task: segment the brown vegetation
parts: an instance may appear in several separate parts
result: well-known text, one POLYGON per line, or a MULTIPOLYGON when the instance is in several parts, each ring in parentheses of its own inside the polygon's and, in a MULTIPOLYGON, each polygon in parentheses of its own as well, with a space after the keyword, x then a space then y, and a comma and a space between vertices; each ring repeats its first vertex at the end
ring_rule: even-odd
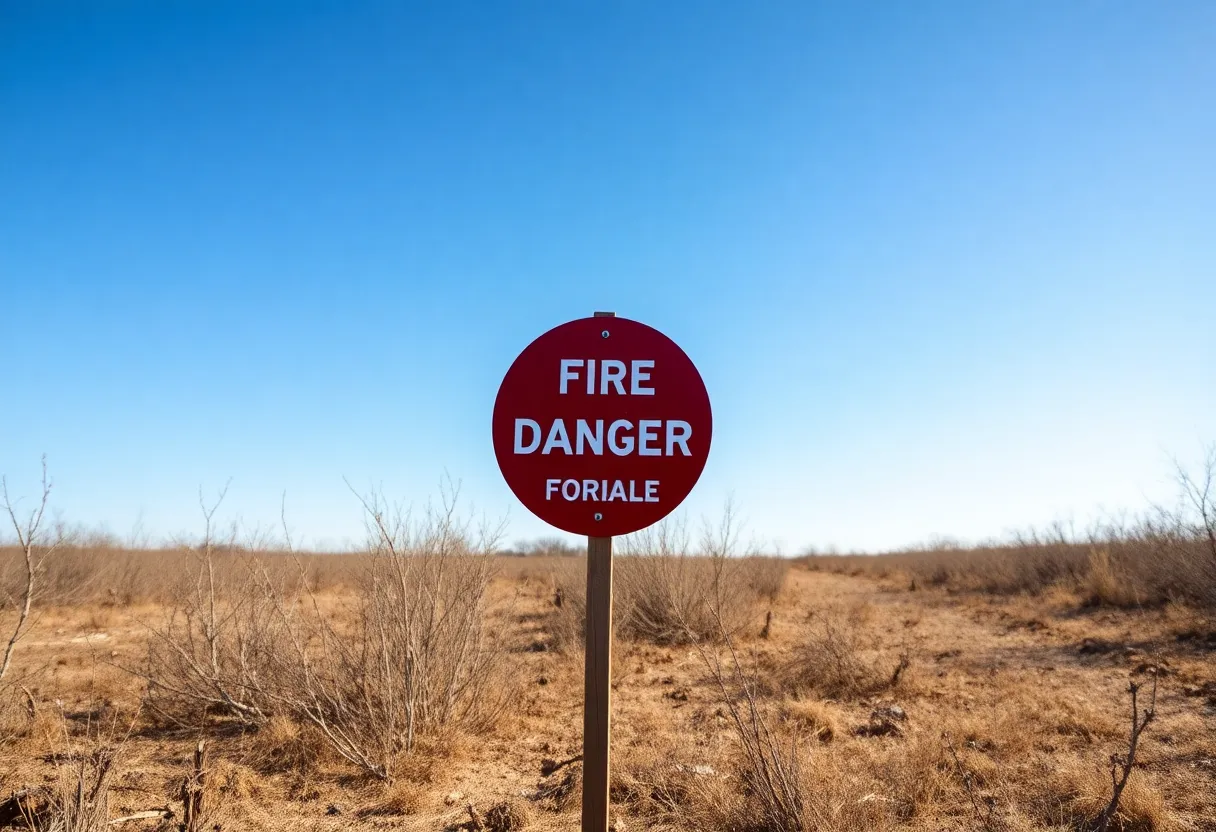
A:
MULTIPOLYGON (((728 509, 720 527, 704 532, 697 547, 693 548, 686 525, 677 521, 665 522, 624 540, 621 551, 614 559, 614 626, 617 636, 657 644, 677 644, 699 639, 719 640, 723 636, 736 635, 755 621, 758 610, 771 608, 784 584, 790 563, 785 559, 738 552, 737 532, 728 509)), ((585 617, 585 578, 581 560, 557 564, 554 571, 555 592, 563 599, 554 624, 555 645, 560 649, 580 649, 585 617)))
POLYGON ((1174 508, 1158 507, 1136 520, 1099 523, 1081 535, 1065 523, 1057 523, 1045 532, 1034 531, 1016 536, 1012 542, 965 547, 949 542, 930 547, 880 555, 810 555, 803 559, 810 568, 885 578, 899 576, 913 587, 938 587, 953 591, 1000 594, 1041 593, 1053 587, 1082 593, 1088 605, 1125 607, 1156 606, 1177 600, 1201 609, 1216 610, 1216 445, 1209 449, 1197 473, 1178 467, 1179 498, 1174 508))
MULTIPOLYGON (((740 555, 729 522, 693 546, 678 525, 623 543, 616 563, 617 644, 614 652, 612 813, 622 828, 759 832, 926 830, 1204 830, 1216 815, 1216 672, 1202 511, 1137 534, 1080 543, 1039 539, 1003 549, 791 561, 740 555), (1170 545, 1188 588, 1163 594, 1166 580, 1147 577, 1170 545)), ((0 704, 0 823, 42 829, 405 829, 557 830, 578 824, 583 559, 571 555, 497 558, 495 529, 475 529, 448 506, 413 518, 372 497, 365 502, 369 534, 362 552, 331 556, 296 553, 287 538, 259 549, 211 526, 214 502, 204 508, 204 537, 172 551, 135 551, 49 533, 29 554, 38 564, 30 625, 21 626, 0 704), (119 576, 129 592, 110 592, 119 576)), ((19 621, 26 548, 6 550, 5 634, 19 621)))

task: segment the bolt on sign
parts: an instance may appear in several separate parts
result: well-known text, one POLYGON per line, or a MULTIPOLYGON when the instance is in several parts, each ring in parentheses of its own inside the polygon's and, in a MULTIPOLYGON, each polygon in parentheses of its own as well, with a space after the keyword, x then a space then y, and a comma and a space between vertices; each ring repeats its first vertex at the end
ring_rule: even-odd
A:
POLYGON ((592 317, 564 323, 534 340, 514 361, 503 380, 493 410, 493 439, 497 461, 510 488, 533 514, 564 531, 594 537, 606 537, 638 531, 661 520, 685 499, 703 471, 711 444, 712 420, 709 397, 698 371, 682 349, 659 331, 636 321, 613 317, 592 317))
POLYGON ((496 458, 510 489, 531 512, 561 530, 588 536, 582 811, 582 832, 608 832, 612 585, 612 536, 639 531, 668 515, 687 497, 705 466, 713 433, 709 394, 689 357, 667 336, 641 323, 597 312, 594 317, 564 323, 535 339, 514 361, 502 382, 494 406, 492 431, 496 458))

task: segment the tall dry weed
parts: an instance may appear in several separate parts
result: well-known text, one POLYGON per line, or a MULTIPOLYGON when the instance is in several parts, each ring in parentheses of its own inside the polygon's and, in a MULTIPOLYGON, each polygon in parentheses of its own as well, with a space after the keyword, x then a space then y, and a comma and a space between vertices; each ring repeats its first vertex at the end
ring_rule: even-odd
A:
MULTIPOLYGON (((614 559, 614 630, 618 636, 658 644, 676 644, 735 635, 754 622, 758 627, 764 602, 772 603, 783 587, 790 567, 785 559, 738 553, 738 528, 728 506, 718 527, 704 529, 698 546, 694 548, 686 526, 681 520, 666 521, 622 540, 622 553, 614 559)), ((560 649, 578 649, 585 627, 585 560, 570 560, 556 567, 553 577, 561 605, 555 609, 551 630, 554 645, 560 649)))

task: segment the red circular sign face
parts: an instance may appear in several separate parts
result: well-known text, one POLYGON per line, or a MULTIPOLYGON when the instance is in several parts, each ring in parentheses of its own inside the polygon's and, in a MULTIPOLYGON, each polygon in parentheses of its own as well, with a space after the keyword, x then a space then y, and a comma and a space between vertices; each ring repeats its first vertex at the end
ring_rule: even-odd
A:
POLYGON ((533 341, 514 361, 500 386, 493 412, 493 441, 499 466, 512 491, 529 510, 550 524, 570 533, 600 537, 628 534, 659 521, 677 507, 691 491, 706 464, 712 433, 712 415, 706 387, 691 360, 672 340, 649 326, 624 318, 598 317, 572 321, 554 328, 533 341))

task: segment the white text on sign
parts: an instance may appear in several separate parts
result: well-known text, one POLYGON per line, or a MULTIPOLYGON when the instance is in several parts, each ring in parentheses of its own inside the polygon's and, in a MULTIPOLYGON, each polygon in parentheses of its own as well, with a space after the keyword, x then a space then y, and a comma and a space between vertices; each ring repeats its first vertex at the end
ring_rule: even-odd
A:
POLYGON ((606 424, 604 419, 593 420, 575 419, 573 441, 564 419, 554 419, 546 432, 535 419, 515 418, 514 454, 525 455, 539 451, 543 456, 559 451, 567 455, 604 455, 606 445, 609 452, 617 456, 627 456, 635 453, 640 456, 674 456, 678 448, 680 455, 691 456, 687 441, 693 436, 690 423, 683 420, 638 420, 636 427, 631 420, 618 419, 606 424))
MULTIPOLYGON (((682 419, 641 419, 636 422, 628 419, 575 419, 569 428, 563 418, 554 419, 546 429, 535 419, 515 418, 513 452, 518 455, 559 453, 578 456, 587 454, 601 456, 607 452, 617 456, 658 456, 691 455, 688 443, 692 435, 692 424, 682 419)), ((560 359, 559 394, 654 396, 656 391, 650 386, 655 360, 575 359, 560 359)), ((658 502, 659 480, 611 480, 550 478, 546 480, 546 501, 559 499, 587 502, 658 502)))
POLYGON ((650 380, 650 372, 655 366, 654 360, 632 360, 628 365, 623 361, 612 359, 600 360, 599 382, 597 387, 597 363, 595 359, 560 359, 559 393, 566 396, 570 390, 570 383, 578 381, 582 369, 586 395, 608 395, 612 390, 618 395, 651 396, 655 394, 654 388, 643 385, 650 380), (627 378, 630 392, 624 391, 627 378))
POLYGON ((658 492, 659 480, 645 480, 640 491, 635 480, 624 481, 620 480, 570 479, 563 480, 550 478, 546 480, 546 500, 552 500, 558 494, 567 501, 614 502, 659 502, 658 492))

